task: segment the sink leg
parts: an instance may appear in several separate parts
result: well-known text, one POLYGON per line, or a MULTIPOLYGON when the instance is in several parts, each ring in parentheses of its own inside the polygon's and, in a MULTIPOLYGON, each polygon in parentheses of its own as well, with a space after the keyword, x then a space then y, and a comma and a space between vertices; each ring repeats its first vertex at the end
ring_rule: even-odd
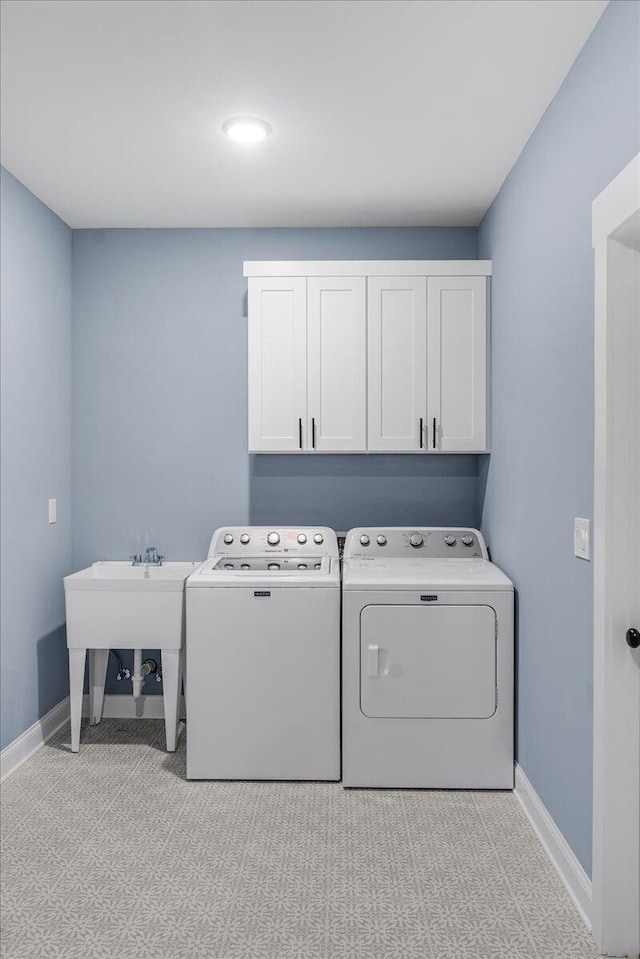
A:
POLYGON ((89 706, 90 724, 95 725, 101 722, 104 700, 104 691, 109 655, 109 649, 90 649, 89 654, 89 706))
POLYGON ((72 648, 68 649, 69 661, 70 701, 71 739, 71 751, 77 753, 79 749, 81 719, 82 714, 84 679, 86 655, 86 648, 72 648))
POLYGON ((163 693, 166 739, 166 747, 168 752, 173 752, 176 748, 179 719, 179 707, 184 659, 184 650, 172 649, 164 649, 161 651, 162 663, 163 693))

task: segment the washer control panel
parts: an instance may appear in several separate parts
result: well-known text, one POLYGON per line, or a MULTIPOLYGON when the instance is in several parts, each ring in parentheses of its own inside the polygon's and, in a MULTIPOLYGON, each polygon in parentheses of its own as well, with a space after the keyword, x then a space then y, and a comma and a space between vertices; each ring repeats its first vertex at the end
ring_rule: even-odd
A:
POLYGON ((338 547, 336 533, 329 528, 317 527, 304 528, 294 527, 222 527, 214 532, 209 549, 209 556, 217 555, 238 557, 276 554, 280 556, 338 556, 338 547))
POLYGON ((476 558, 487 559, 488 555, 485 543, 481 533, 477 529, 424 527, 420 528, 372 528, 353 529, 347 535, 343 557, 374 558, 383 556, 410 559, 420 555, 426 558, 476 558))

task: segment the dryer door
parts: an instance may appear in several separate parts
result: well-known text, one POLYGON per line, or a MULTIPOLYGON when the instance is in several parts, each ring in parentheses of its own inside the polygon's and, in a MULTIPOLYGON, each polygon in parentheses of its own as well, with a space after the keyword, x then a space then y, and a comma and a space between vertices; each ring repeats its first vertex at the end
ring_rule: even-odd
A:
POLYGON ((371 605, 363 608, 361 615, 361 710, 368 717, 395 718, 489 718, 496 710, 496 613, 490 606, 446 605, 431 606, 371 605))

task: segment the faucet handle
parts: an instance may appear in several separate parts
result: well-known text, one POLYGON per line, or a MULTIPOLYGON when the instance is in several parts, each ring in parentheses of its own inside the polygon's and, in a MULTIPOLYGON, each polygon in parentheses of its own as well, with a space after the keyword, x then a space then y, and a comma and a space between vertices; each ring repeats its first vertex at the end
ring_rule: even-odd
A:
POLYGON ((163 560, 164 560, 164 556, 160 555, 156 547, 154 546, 149 546, 145 551, 145 564, 154 565, 161 565, 163 560))
POLYGON ((141 565, 142 563, 142 557, 140 553, 135 553, 137 554, 134 554, 129 557, 132 561, 132 565, 141 565))

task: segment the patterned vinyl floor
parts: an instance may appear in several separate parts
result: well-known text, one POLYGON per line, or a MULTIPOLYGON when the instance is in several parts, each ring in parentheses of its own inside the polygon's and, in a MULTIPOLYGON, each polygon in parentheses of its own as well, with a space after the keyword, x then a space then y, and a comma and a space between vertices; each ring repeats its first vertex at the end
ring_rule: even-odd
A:
POLYGON ((375 959, 579 959, 597 956, 592 942, 514 797, 508 793, 424 791, 344 791, 339 784, 189 782, 185 780, 184 735, 176 755, 163 752, 163 723, 151 720, 109 720, 83 731, 80 754, 70 754, 67 726, 2 786, 2 956, 6 959, 375 959))

